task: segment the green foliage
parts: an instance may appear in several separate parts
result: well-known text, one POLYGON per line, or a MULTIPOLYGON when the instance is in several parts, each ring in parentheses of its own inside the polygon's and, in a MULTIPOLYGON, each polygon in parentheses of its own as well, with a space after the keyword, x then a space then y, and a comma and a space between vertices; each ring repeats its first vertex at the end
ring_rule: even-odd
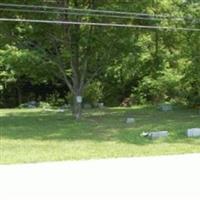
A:
POLYGON ((183 87, 184 85, 183 90, 184 94, 187 100, 190 105, 195 106, 200 105, 200 73, 199 66, 197 65, 192 65, 194 66, 189 66, 186 71, 185 75, 182 81, 183 87))
MULTIPOLYGON (((77 26, 67 26, 67 33, 63 32, 63 26, 44 24, 20 23, 7 23, 2 22, 0 33, 0 91, 1 95, 0 100, 1 104, 7 106, 6 99, 11 98, 13 106, 20 104, 20 98, 24 99, 27 94, 25 88, 29 85, 53 84, 54 92, 46 95, 43 100, 59 105, 65 102, 64 94, 56 94, 61 92, 56 90, 57 82, 63 80, 63 88, 66 87, 66 77, 67 77, 72 84, 77 75, 76 86, 82 81, 80 77, 84 72, 84 67, 87 63, 86 78, 85 83, 89 80, 94 78, 94 74, 97 74, 95 78, 96 81, 86 88, 85 101, 95 104, 101 99, 108 105, 120 105, 124 99, 131 97, 138 103, 143 103, 147 102, 154 103, 164 101, 184 102, 190 105, 200 105, 200 76, 199 71, 200 61, 199 57, 200 47, 200 37, 199 32, 167 31, 156 31, 139 29, 121 28, 80 26, 80 28, 77 32, 77 26), (71 65, 74 54, 74 49, 78 49, 77 70, 72 69, 71 65), (69 38, 78 44, 72 51, 69 38), (63 72, 67 76, 63 78, 63 72), (58 67, 62 67, 63 71, 58 67)), ((77 5, 75 1, 69 0, 69 7, 89 8, 113 10, 119 10, 131 12, 143 12, 151 14, 168 14, 176 16, 188 16, 200 18, 200 7, 198 1, 167 0, 138 1, 127 0, 126 3, 118 0, 113 2, 99 1, 88 1, 80 0, 77 5), (93 6, 90 2, 94 2, 93 6)), ((182 22, 174 20, 164 19, 159 21, 155 20, 105 18, 85 16, 67 16, 70 21, 78 20, 102 22, 134 24, 160 26, 200 28, 198 23, 191 23, 189 19, 182 22)), ((56 14, 35 14, 1 11, 0 16, 13 18, 54 19, 63 19, 63 16, 56 14)), ((26 4, 41 4, 59 6, 57 2, 48 3, 45 1, 35 1, 31 0, 26 4)), ((11 0, 10 3, 21 3, 17 0, 11 0)), ((34 95, 36 96, 42 96, 42 92, 34 95)), ((67 88, 65 93, 69 93, 69 88, 67 88)))
POLYGON ((103 87, 101 82, 99 81, 93 81, 92 83, 88 85, 85 89, 84 98, 84 102, 90 103, 91 105, 95 106, 98 102, 102 100, 103 94, 103 87))
POLYGON ((39 102, 39 106, 37 107, 44 109, 51 109, 53 107, 47 102, 39 102))
POLYGON ((64 98, 61 98, 59 93, 57 92, 52 93, 54 94, 49 95, 48 99, 47 97, 47 102, 52 106, 62 106, 66 103, 64 98))
POLYGON ((7 81, 11 81, 9 77, 18 78, 21 76, 25 76, 38 83, 38 82, 42 82, 48 79, 48 77, 52 71, 50 67, 51 63, 46 63, 40 52, 39 52, 35 50, 24 49, 20 49, 14 46, 6 45, 4 49, 0 50, 0 67, 1 65, 3 69, 4 67, 4 75, 5 79, 7 76, 7 81), (49 69, 48 67, 47 65, 49 65, 49 69))
POLYGON ((163 102, 170 101, 176 98, 177 102, 179 101, 181 97, 180 88, 181 88, 180 81, 182 77, 182 76, 176 73, 176 70, 168 69, 167 69, 160 74, 157 78, 153 78, 148 76, 143 78, 143 79, 139 85, 133 92, 138 99, 139 103, 150 102, 158 103, 163 102))

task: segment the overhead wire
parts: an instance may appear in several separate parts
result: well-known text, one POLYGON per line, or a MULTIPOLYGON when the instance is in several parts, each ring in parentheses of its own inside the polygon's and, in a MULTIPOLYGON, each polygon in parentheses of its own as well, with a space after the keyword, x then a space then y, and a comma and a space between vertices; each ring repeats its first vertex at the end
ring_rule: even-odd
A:
POLYGON ((37 5, 14 4, 4 3, 0 3, 1 8, 2 7, 6 7, 23 8, 40 9, 49 10, 53 10, 68 11, 72 10, 70 11, 86 12, 97 13, 101 13, 114 15, 118 14, 117 15, 135 16, 146 17, 159 18, 163 18, 181 20, 196 20, 200 21, 200 19, 199 18, 189 17, 180 17, 174 16, 167 14, 153 14, 153 15, 145 13, 132 12, 116 11, 107 10, 99 9, 101 10, 95 9, 89 9, 71 8, 67 8, 55 6, 37 5))
MULTIPOLYGON (((161 21, 159 20, 165 19, 163 15, 151 15, 143 13, 139 13, 121 12, 117 11, 101 10, 86 9, 72 8, 63 8, 59 7, 31 5, 17 4, 10 4, 0 3, 0 10, 11 11, 25 12, 32 13, 44 13, 65 14, 79 16, 108 17, 112 17, 120 19, 133 19, 152 20, 161 21), (105 14, 105 13, 109 13, 110 14, 105 14), (43 9, 45 10, 40 10, 43 9), (164 18, 159 18, 162 17, 164 18)), ((49 20, 22 19, 8 18, 0 18, 0 21, 5 21, 9 22, 13 21, 18 22, 27 22, 36 23, 67 24, 84 25, 101 26, 123 27, 136 28, 156 29, 165 30, 165 29, 172 30, 194 31, 200 31, 200 29, 196 28, 180 28, 174 27, 160 26, 156 26, 150 25, 152 26, 140 25, 127 24, 107 23, 101 23, 73 21, 69 21, 49 20)), ((186 18, 169 18, 172 20, 183 20, 186 18)), ((194 18, 193 21, 191 22, 194 22, 194 18)))
MULTIPOLYGON (((36 13, 53 14, 61 14, 66 15, 64 14, 78 16, 83 16, 100 17, 106 17, 120 19, 136 19, 140 20, 155 21, 160 21, 163 19, 159 18, 146 17, 132 16, 124 16, 114 15, 106 14, 102 14, 96 13, 98 14, 92 13, 84 13, 67 11, 59 11, 37 10, 22 9, 8 8, 0 8, 1 11, 11 11, 30 13, 36 13)), ((181 19, 177 21, 184 21, 181 19)))
MULTIPOLYGON (((100 17, 106 17, 120 19, 135 19, 149 21, 160 21, 164 19, 164 18, 153 17, 145 16, 147 17, 133 16, 128 16, 108 14, 94 13, 88 13, 73 11, 57 11, 51 10, 53 11, 45 10, 35 10, 16 8, 7 8, 5 7, 1 8, 0 6, 0 10, 3 11, 10 11, 10 12, 14 11, 19 12, 32 13, 36 13, 53 14, 71 15, 76 16, 83 16, 100 17)), ((173 18, 175 19, 171 19, 171 21, 184 21, 184 19, 180 18, 173 18)), ((192 20, 192 22, 193 24, 200 23, 200 20, 192 20)))
POLYGON ((101 23, 87 22, 69 21, 51 20, 44 20, 26 19, 8 18, 0 18, 0 22, 24 22, 29 23, 27 22, 34 23, 52 24, 57 24, 74 25, 79 25, 96 26, 114 27, 119 27, 134 28, 151 29, 165 30, 180 31, 191 31, 200 32, 200 29, 194 28, 178 28, 163 26, 152 26, 140 25, 126 24, 108 23, 101 23))

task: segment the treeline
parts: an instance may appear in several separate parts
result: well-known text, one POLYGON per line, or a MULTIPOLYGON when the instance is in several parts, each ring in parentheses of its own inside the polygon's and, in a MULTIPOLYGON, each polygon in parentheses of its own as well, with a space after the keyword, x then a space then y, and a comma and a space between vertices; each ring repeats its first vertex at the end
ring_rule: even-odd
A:
MULTIPOLYGON (((152 103, 169 102, 191 105, 200 105, 200 32, 196 31, 170 30, 106 27, 78 25, 40 24, 17 22, 0 22, 0 107, 15 107, 28 101, 43 101, 58 105, 70 103, 76 105, 77 96, 83 96, 83 101, 94 105, 98 102, 103 102, 107 105, 111 106, 152 103)), ((139 13, 148 13, 153 16, 157 14, 161 14, 169 17, 157 18, 151 20, 149 16, 122 18, 122 14, 115 17, 111 15, 103 16, 95 14, 90 15, 86 12, 79 11, 72 14, 68 11, 64 13, 24 12, 1 9, 0 17, 17 18, 71 21, 80 21, 96 23, 134 24, 148 26, 161 26, 179 28, 200 29, 200 5, 198 1, 164 0, 132 1, 134 0, 118 1, 73 0, 47 1, 28 0, 25 4, 56 6, 68 8, 111 10, 139 13)), ((17 3, 21 5, 21 1, 12 0, 8 3, 17 3)), ((78 104, 73 112, 81 111, 78 104)))

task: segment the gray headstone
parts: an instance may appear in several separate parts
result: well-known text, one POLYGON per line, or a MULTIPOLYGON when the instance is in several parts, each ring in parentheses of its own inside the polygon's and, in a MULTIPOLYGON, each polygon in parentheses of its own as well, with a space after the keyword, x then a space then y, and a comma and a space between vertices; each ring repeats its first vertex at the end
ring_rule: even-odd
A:
POLYGON ((104 108, 104 103, 98 103, 98 107, 100 108, 104 108))
POLYGON ((87 103, 85 105, 84 103, 84 108, 87 109, 91 109, 92 107, 92 105, 87 103))
POLYGON ((62 113, 66 112, 65 111, 65 109, 61 108, 60 107, 57 111, 57 112, 62 113))
POLYGON ((171 104, 161 104, 160 107, 161 111, 167 112, 168 111, 172 111, 173 109, 171 104))
POLYGON ((31 105, 35 105, 36 107, 37 103, 36 101, 29 101, 31 102, 27 102, 31 105))
POLYGON ((35 101, 29 101, 31 102, 24 103, 19 106, 22 108, 27 108, 31 109, 36 108, 38 107, 38 103, 35 101))
POLYGON ((44 111, 50 112, 54 110, 48 108, 44 108, 44 111))
POLYGON ((126 123, 128 123, 126 124, 135 123, 135 118, 129 117, 126 119, 126 123))
POLYGON ((29 104, 28 107, 30 109, 36 108, 36 106, 34 105, 29 104))
POLYGON ((168 137, 169 133, 168 131, 158 131, 154 132, 146 132, 142 133, 142 136, 151 138, 152 139, 156 139, 168 137))
POLYGON ((65 104, 59 108, 64 109, 69 109, 70 107, 70 105, 66 104, 65 104))
POLYGON ((28 102, 24 104, 23 105, 22 107, 31 109, 36 108, 38 107, 38 103, 35 101, 32 101, 28 102))
POLYGON ((193 129, 188 129, 186 134, 187 134, 188 137, 200 137, 200 128, 191 128, 193 129))

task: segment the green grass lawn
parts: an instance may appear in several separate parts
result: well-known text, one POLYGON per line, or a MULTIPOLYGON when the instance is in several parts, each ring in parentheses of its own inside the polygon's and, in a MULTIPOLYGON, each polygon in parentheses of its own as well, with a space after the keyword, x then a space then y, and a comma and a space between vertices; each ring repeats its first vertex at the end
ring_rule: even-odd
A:
POLYGON ((4 109, 0 110, 0 164, 13 163, 22 163, 33 162, 67 160, 87 159, 98 158, 124 157, 157 155, 176 154, 200 152, 200 138, 187 138, 185 135, 187 128, 196 128, 200 127, 200 116, 195 110, 179 109, 169 112, 162 112, 153 107, 135 107, 127 109, 121 108, 108 108, 101 110, 89 110, 84 112, 83 119, 79 122, 74 121, 70 112, 63 113, 49 112, 43 111, 39 109, 4 109), (140 134, 144 131, 155 131, 158 130, 168 130, 171 134, 168 138, 156 140, 141 137, 140 134), (132 112, 136 120, 136 124, 125 124, 125 118, 126 114, 132 112))

